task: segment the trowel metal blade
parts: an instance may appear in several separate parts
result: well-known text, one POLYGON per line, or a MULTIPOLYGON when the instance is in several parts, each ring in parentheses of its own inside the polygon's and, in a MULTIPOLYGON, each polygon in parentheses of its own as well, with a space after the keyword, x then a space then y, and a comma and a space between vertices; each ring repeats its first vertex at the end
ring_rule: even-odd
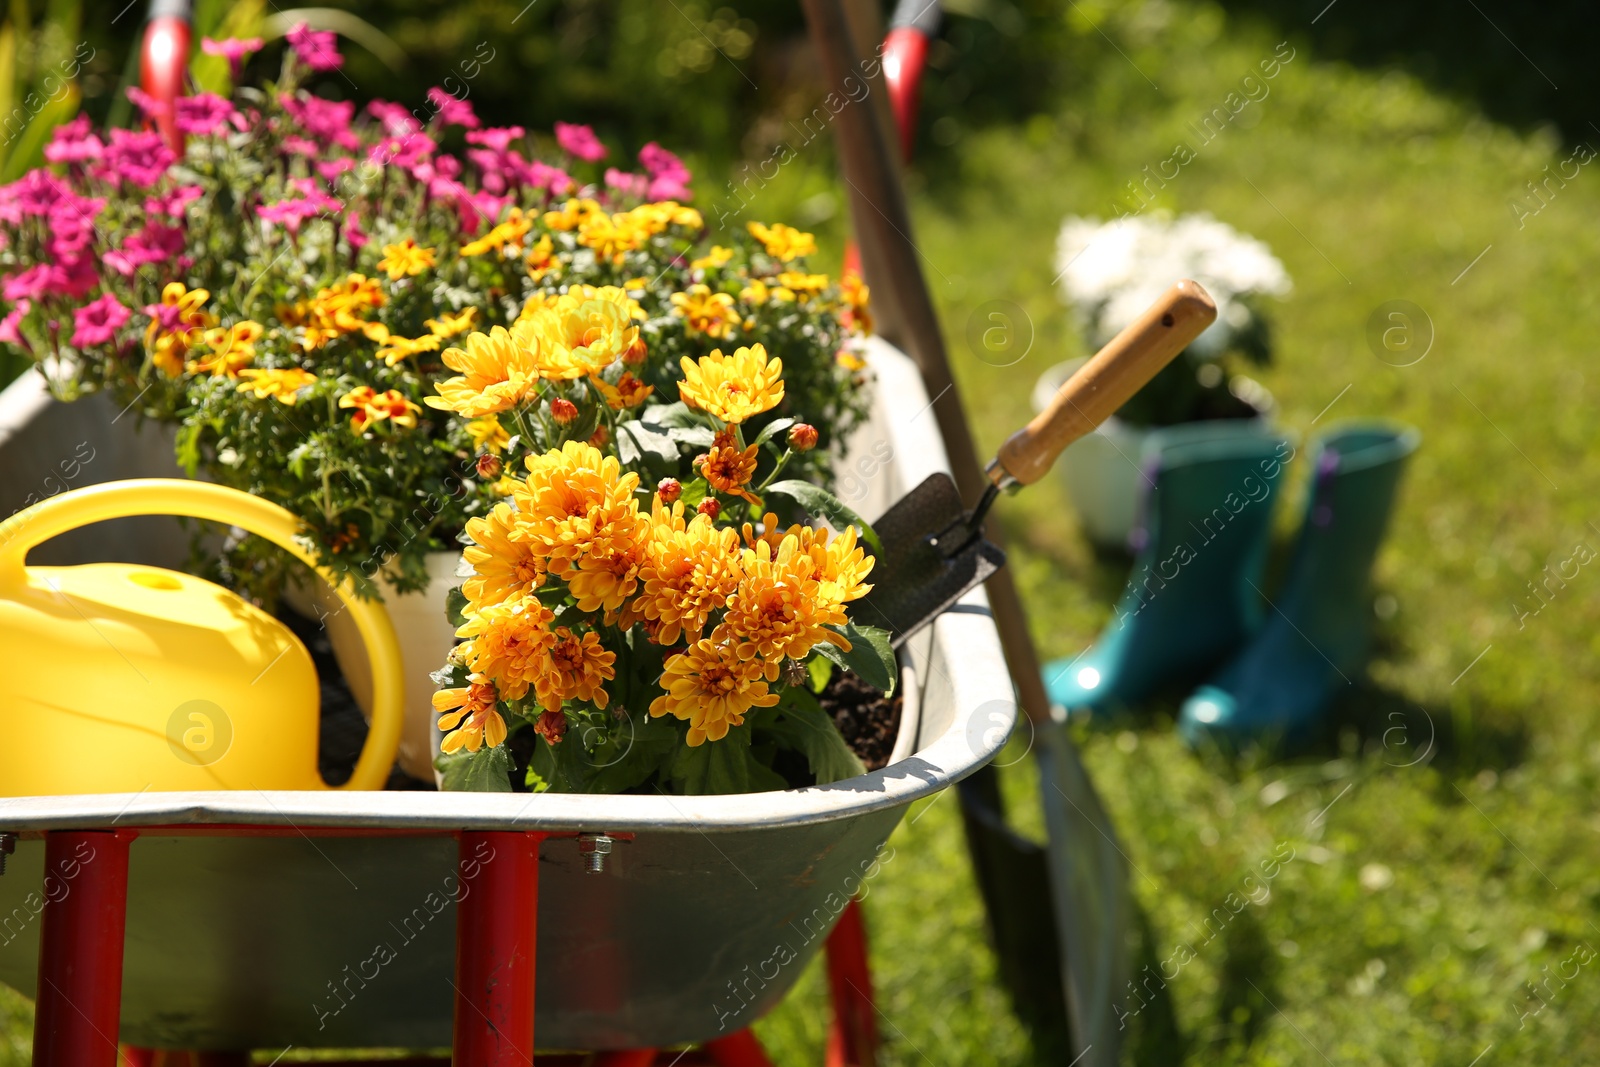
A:
POLYGON ((851 616, 859 623, 888 630, 896 647, 1005 565, 1004 551, 979 536, 949 559, 932 546, 931 539, 965 517, 966 508, 951 477, 936 472, 890 508, 873 526, 883 545, 872 573, 873 591, 851 607, 851 616))

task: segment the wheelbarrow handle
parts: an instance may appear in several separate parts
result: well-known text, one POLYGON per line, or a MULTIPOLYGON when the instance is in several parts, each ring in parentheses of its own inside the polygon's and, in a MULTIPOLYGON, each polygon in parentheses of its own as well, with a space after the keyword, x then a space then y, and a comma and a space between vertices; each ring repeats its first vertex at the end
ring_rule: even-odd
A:
POLYGON ((1150 308, 1103 347, 1061 387, 1047 407, 1004 443, 985 473, 995 485, 1032 484, 1044 475, 1067 446, 1095 429, 1151 379, 1217 318, 1216 303, 1198 282, 1183 279, 1167 290, 1150 308))

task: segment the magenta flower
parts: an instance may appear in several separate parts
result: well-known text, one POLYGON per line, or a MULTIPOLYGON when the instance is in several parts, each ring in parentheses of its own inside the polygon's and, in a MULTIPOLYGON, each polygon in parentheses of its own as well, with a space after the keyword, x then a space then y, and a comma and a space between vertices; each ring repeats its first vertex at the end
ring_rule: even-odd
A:
POLYGON ((177 227, 150 222, 141 230, 127 238, 119 248, 106 252, 102 259, 104 264, 119 275, 130 277, 143 265, 169 262, 185 250, 184 230, 177 227))
POLYGON ((476 129, 482 124, 470 104, 464 99, 458 98, 439 87, 434 87, 428 90, 427 99, 434 106, 441 125, 458 125, 471 130, 476 129))
POLYGON ((367 111, 384 126, 386 132, 393 136, 402 137, 411 133, 420 132, 421 125, 409 110, 402 105, 396 103, 375 99, 367 104, 367 111))
POLYGON ((558 145, 570 155, 587 162, 595 162, 606 157, 608 151, 589 126, 563 123, 558 121, 553 125, 558 145))
POLYGON ((182 97, 176 100, 175 124, 180 132, 193 136, 210 136, 223 130, 235 112, 233 105, 226 100, 212 93, 200 93, 193 96, 182 97))
POLYGON ((136 86, 128 86, 125 91, 127 98, 140 108, 146 118, 153 120, 157 120, 165 116, 171 108, 167 103, 160 100, 136 86))
POLYGON ((148 187, 157 183, 176 160, 176 155, 157 132, 114 129, 109 131, 110 143, 104 151, 102 164, 97 170, 97 176, 110 181, 125 181, 138 187, 148 187))
POLYGON ((644 175, 623 172, 615 168, 607 168, 604 176, 605 184, 625 197, 644 198, 649 188, 649 179, 644 175))
POLYGON ((357 251, 369 243, 369 238, 360 227, 359 214, 352 212, 346 216, 344 230, 346 239, 352 249, 357 251))
POLYGON ((321 154, 321 146, 309 138, 296 134, 292 134, 284 137, 281 143, 283 149, 290 154, 310 158, 314 158, 321 154))
POLYGON ((68 191, 50 208, 46 246, 51 256, 60 261, 70 260, 82 254, 89 246, 95 231, 95 220, 107 204, 105 198, 84 198, 68 191))
POLYGON ((175 218, 183 218, 186 204, 200 197, 204 190, 199 186, 177 186, 167 192, 146 198, 144 205, 146 215, 165 215, 175 218))
POLYGON ((338 102, 307 94, 292 96, 286 94, 279 99, 284 111, 315 140, 353 150, 359 147, 359 140, 351 129, 355 106, 354 102, 338 102))
POLYGON ((639 151, 639 161, 651 178, 646 195, 651 201, 670 200, 686 201, 693 198, 689 185, 692 175, 680 158, 654 142, 650 142, 639 151))
POLYGON ((38 264, 6 277, 0 287, 0 296, 13 303, 29 301, 40 297, 51 291, 52 272, 56 269, 51 264, 38 264))
POLYGON ((356 164, 355 160, 349 157, 340 157, 330 160, 323 160, 315 163, 315 168, 319 174, 331 187, 337 176, 355 168, 356 164))
POLYGON ((526 132, 520 125, 502 128, 485 128, 468 132, 465 136, 467 143, 481 146, 495 152, 506 152, 512 141, 522 138, 526 132))
POLYGON ((32 304, 31 300, 24 299, 17 302, 14 307, 0 322, 0 341, 31 350, 31 347, 20 332, 20 322, 31 310, 32 304))
POLYGON ((228 38, 220 41, 207 37, 202 39, 202 50, 205 54, 224 57, 230 65, 230 76, 233 81, 238 81, 245 57, 263 48, 263 40, 259 38, 228 38))
MULTIPOLYGON (((292 233, 297 233, 303 221, 342 211, 343 202, 318 190, 302 186, 301 190, 305 195, 298 198, 289 198, 257 208, 257 215, 264 221, 283 225, 292 233)), ((313 183, 313 179, 302 179, 307 186, 313 183)))
POLYGON ((313 71, 329 71, 341 68, 344 59, 337 50, 336 35, 333 31, 313 31, 307 23, 301 22, 291 28, 286 36, 289 44, 299 58, 313 71))
POLYGON ((73 346, 81 349, 85 347, 104 344, 114 339, 117 332, 130 318, 131 312, 110 293, 106 293, 97 300, 75 310, 74 315, 75 329, 70 342, 73 346))
POLYGON ((103 142, 91 131, 88 115, 81 115, 72 121, 56 128, 50 142, 44 149, 44 157, 49 163, 70 164, 100 160, 103 150, 103 142))
POLYGON ((536 160, 524 162, 518 153, 512 152, 507 156, 508 164, 518 169, 520 179, 530 187, 546 189, 554 195, 563 195, 575 188, 577 184, 565 171, 536 160))

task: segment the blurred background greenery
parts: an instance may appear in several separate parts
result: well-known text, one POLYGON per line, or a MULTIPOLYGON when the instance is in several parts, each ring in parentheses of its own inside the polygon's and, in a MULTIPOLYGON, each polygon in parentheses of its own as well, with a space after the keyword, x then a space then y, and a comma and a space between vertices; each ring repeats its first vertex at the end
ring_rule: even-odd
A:
MULTIPOLYGON (((1223 762, 1189 753, 1172 736, 1170 702, 1081 740, 1134 868, 1139 966, 1157 965, 1280 843, 1296 850, 1266 903, 1252 907, 1129 1023, 1128 1062, 1143 1064, 1572 1063, 1600 1061, 1600 980, 1591 973, 1543 985, 1579 945, 1600 945, 1600 668, 1600 602, 1587 571, 1532 619, 1516 617, 1543 565, 1600 540, 1600 452, 1594 448, 1600 296, 1594 285, 1600 181, 1585 170, 1521 225, 1508 204, 1581 141, 1600 144, 1587 112, 1597 90, 1592 6, 1477 0, 965 0, 953 4, 931 56, 911 184, 918 241, 981 446, 992 449, 1026 416, 1033 377, 1083 350, 1052 281, 1054 235, 1064 214, 1105 215, 1122 188, 1283 40, 1297 53, 1249 123, 1228 130, 1158 195, 1159 207, 1208 212, 1272 244, 1297 286, 1275 309, 1279 354, 1262 379, 1280 401, 1282 425, 1304 437, 1343 417, 1387 415, 1417 424, 1425 435, 1377 573, 1378 651, 1369 673, 1341 698, 1327 744, 1294 760, 1223 762), (1414 300, 1432 315, 1438 342, 1420 365, 1398 369, 1376 360, 1363 339, 1368 316, 1383 301, 1414 300), (1019 364, 994 368, 962 344, 969 315, 993 298, 1018 303, 1033 321, 1035 346, 1019 364)), ((819 95, 797 5, 766 0, 476 0, 450 5, 405 0, 339 4, 382 35, 346 45, 348 68, 320 85, 328 95, 419 100, 487 42, 496 55, 470 81, 471 100, 487 120, 546 130, 554 119, 587 122, 628 152, 653 139, 689 157, 709 219, 744 166, 767 157, 819 95)), ((867 902, 888 1064, 1066 1062, 1018 1022, 997 983, 951 797, 916 810, 896 834, 897 856, 867 902)), ((1045 482, 1001 506, 1041 650, 1074 655, 1108 620, 1128 562, 1090 549, 1056 482, 1045 482)), ((0 85, 23 86, 85 37, 95 49, 79 84, 90 115, 127 121, 120 97, 139 11, 77 7, 15 0, 0 46, 0 85)), ((836 259, 848 224, 829 143, 819 138, 761 189, 745 217, 788 220, 814 229, 836 259)), ((813 967, 798 992, 757 1029, 784 1067, 821 1060, 826 985, 813 967)), ((0 1065, 27 1062, 29 1008, 13 995, 0 1000, 0 1065)), ((1040 832, 1029 760, 1004 772, 1019 824, 1040 832)), ((206 0, 201 26, 252 25, 276 9, 206 0)), ((275 70, 277 46, 252 61, 275 70)))

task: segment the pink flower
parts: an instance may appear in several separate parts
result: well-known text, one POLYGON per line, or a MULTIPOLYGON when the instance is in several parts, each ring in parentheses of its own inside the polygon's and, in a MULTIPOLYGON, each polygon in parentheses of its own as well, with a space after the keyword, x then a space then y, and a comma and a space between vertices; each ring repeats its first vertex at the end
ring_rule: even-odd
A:
POLYGON ((349 157, 341 157, 334 159, 315 162, 315 168, 319 174, 331 187, 337 176, 355 168, 356 164, 355 160, 349 157))
POLYGON ((331 31, 315 31, 302 21, 291 28, 286 36, 291 47, 300 59, 313 71, 329 71, 341 68, 344 59, 338 52, 335 33, 331 31))
POLYGON ((644 198, 649 188, 649 180, 646 176, 621 171, 615 168, 607 168, 604 176, 605 184, 625 197, 644 198))
POLYGON ((0 341, 31 350, 31 347, 20 332, 20 322, 31 310, 32 304, 31 300, 24 299, 17 302, 12 310, 0 322, 0 341))
POLYGON ((402 137, 387 137, 374 144, 368 154, 368 160, 381 165, 394 165, 401 168, 410 169, 427 159, 436 148, 435 142, 425 134, 413 133, 402 137))
POLYGON ((228 38, 220 41, 207 37, 202 39, 202 50, 205 54, 223 57, 229 62, 231 80, 238 81, 245 57, 263 48, 262 38, 228 38))
POLYGON ((306 220, 342 211, 343 202, 312 188, 308 188, 312 183, 312 179, 301 179, 305 185, 299 190, 305 194, 299 198, 290 198, 257 208, 257 215, 264 221, 282 224, 293 233, 297 233, 302 223, 306 220))
POLYGON ((359 140, 350 128, 355 108, 354 102, 338 102, 307 94, 295 96, 285 94, 279 98, 285 112, 315 140, 353 150, 359 147, 359 140))
POLYGON ((428 90, 427 99, 434 106, 441 125, 459 125, 470 130, 479 128, 481 123, 470 104, 464 99, 458 98, 439 87, 434 87, 428 90))
POLYGON ((91 131, 88 115, 81 115, 72 121, 56 128, 50 142, 44 149, 44 157, 48 162, 68 164, 100 160, 103 150, 103 142, 91 131))
POLYGON ((63 262, 77 257, 88 248, 95 233, 95 220, 107 204, 104 198, 84 198, 68 192, 53 204, 48 214, 47 248, 52 257, 63 262))
POLYGON ((14 182, 0 187, 0 220, 18 225, 25 217, 45 216, 59 199, 66 195, 71 195, 59 178, 46 168, 36 168, 14 182))
POLYGON ((13 302, 26 302, 44 295, 50 291, 50 283, 54 266, 49 264, 37 264, 5 278, 0 290, 0 294, 5 300, 13 302))
POLYGON ((470 131, 465 135, 467 143, 482 146, 494 152, 506 152, 512 141, 522 138, 526 132, 520 125, 502 128, 488 128, 470 131))
POLYGON ((199 186, 177 186, 165 193, 146 198, 144 205, 146 215, 165 215, 175 218, 183 218, 186 204, 200 197, 204 190, 199 186))
POLYGON ((385 132, 392 136, 404 136, 411 133, 420 132, 421 125, 409 110, 399 104, 378 99, 368 102, 367 111, 383 125, 385 132))
POLYGON ((306 137, 296 134, 291 134, 284 137, 281 143, 284 150, 290 154, 313 158, 321 153, 321 146, 316 142, 306 137))
POLYGON ((558 121, 553 125, 558 145, 570 155, 587 162, 595 162, 605 157, 609 152, 596 136, 592 128, 584 125, 569 124, 558 121))
POLYGON ((653 201, 668 200, 687 201, 693 197, 689 185, 692 175, 680 158, 654 142, 650 142, 639 151, 639 161, 651 178, 646 196, 653 201))
POLYGON ((537 160, 525 161, 517 153, 513 152, 508 155, 508 164, 517 170, 519 178, 526 184, 534 188, 546 189, 555 195, 562 195, 576 187, 577 183, 565 171, 537 160))
POLYGON ((128 86, 125 91, 128 99, 138 106, 146 117, 152 120, 156 120, 166 115, 170 110, 170 104, 160 100, 136 86, 128 86))
POLYGON ((150 187, 160 180, 177 157, 158 132, 152 131, 132 131, 112 128, 109 132, 110 143, 104 151, 102 166, 96 170, 97 175, 107 180, 128 182, 138 187, 150 187))
POLYGON ((359 215, 352 211, 346 217, 344 230, 347 242, 353 250, 358 250, 369 243, 369 237, 362 231, 359 221, 359 215))
POLYGON ((142 265, 169 262, 185 250, 184 230, 150 221, 143 229, 127 238, 119 248, 106 252, 101 261, 113 271, 125 277, 132 276, 142 265))
POLYGON ((232 104, 213 93, 200 93, 192 96, 178 98, 175 103, 176 109, 175 122, 179 131, 190 136, 209 136, 217 133, 225 127, 235 112, 232 104))
POLYGON ((70 342, 74 347, 80 348, 107 343, 115 337, 116 333, 130 318, 131 312, 110 293, 106 293, 97 300, 75 310, 74 315, 75 330, 70 342))

